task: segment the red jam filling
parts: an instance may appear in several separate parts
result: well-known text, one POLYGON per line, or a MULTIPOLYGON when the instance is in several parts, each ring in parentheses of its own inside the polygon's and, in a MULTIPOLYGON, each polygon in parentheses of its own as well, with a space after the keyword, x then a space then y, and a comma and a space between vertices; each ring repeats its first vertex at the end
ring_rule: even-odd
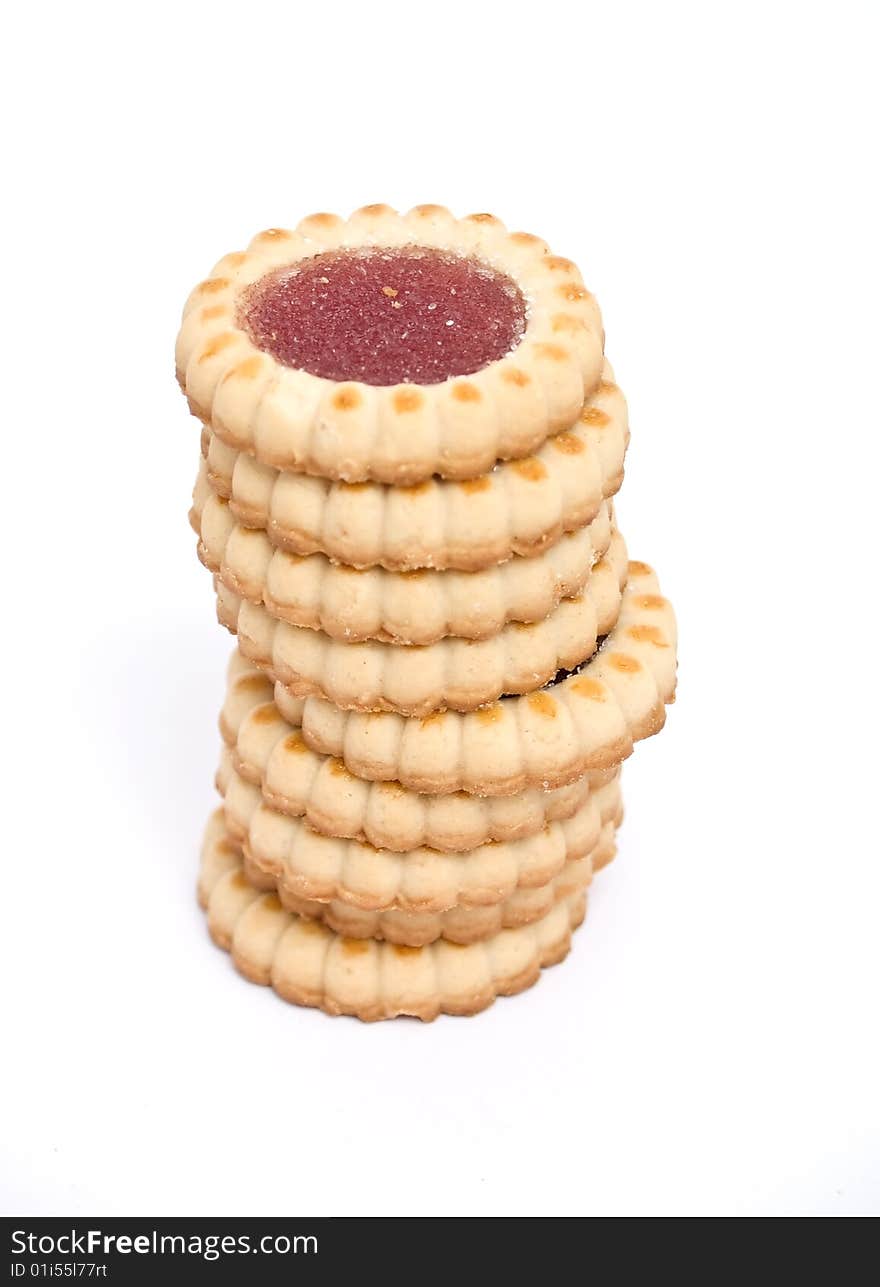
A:
MULTIPOLYGON (((603 634, 597 638, 596 648, 592 655, 586 658, 572 669, 559 669, 554 677, 546 683, 540 691, 552 688, 581 673, 589 663, 593 661, 596 655, 603 649, 608 636, 603 634)), ((504 694, 505 697, 511 694, 504 694)))
POLYGON ((526 303, 513 280, 476 259, 418 246, 331 251, 273 272, 253 285, 244 298, 240 320, 255 345, 283 364, 336 382, 359 381, 376 387, 407 383, 426 385, 473 373, 508 354, 520 342, 526 325, 526 303))

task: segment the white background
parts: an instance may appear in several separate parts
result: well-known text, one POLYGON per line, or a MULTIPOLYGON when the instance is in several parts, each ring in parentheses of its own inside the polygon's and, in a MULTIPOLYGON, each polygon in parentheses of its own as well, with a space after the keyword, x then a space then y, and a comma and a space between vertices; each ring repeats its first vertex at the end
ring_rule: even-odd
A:
POLYGON ((862 1213, 880 1210, 877 1000, 878 838, 878 267, 876 7, 870 4, 401 4, 215 4, 18 6, 5 27, 3 248, 4 900, 3 1212, 26 1214, 701 1214, 862 1213), (625 774, 628 814, 618 861, 596 884, 587 923, 567 964, 477 1019, 364 1025, 291 1008, 241 979, 208 939, 193 894, 200 829, 209 810, 228 637, 214 624, 211 590, 185 519, 199 440, 173 379, 172 348, 183 298, 215 261, 263 227, 380 200, 494 212, 577 260, 603 308, 610 356, 629 400, 633 437, 619 513, 632 555, 655 564, 681 618, 681 684, 665 733, 638 749, 625 774))

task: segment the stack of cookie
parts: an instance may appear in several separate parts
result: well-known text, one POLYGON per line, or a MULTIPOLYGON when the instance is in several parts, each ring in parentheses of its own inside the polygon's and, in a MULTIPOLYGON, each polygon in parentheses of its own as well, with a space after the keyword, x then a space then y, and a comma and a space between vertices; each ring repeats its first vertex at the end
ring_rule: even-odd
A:
POLYGON ((271 229, 219 263, 189 297, 177 346, 178 377, 204 433, 192 514, 202 560, 214 575, 219 619, 238 637, 222 714, 221 809, 209 820, 198 888, 212 934, 244 974, 294 1002, 369 1019, 472 1013, 536 981, 542 968, 565 957, 593 875, 611 859, 621 811, 619 769, 636 741, 661 728, 676 679, 674 616, 649 566, 629 560, 612 511, 629 437, 625 402, 605 358, 600 315, 575 266, 530 234, 511 234, 488 214, 456 220, 442 207, 421 205, 405 216, 371 205, 348 218, 313 215, 292 231, 271 229))

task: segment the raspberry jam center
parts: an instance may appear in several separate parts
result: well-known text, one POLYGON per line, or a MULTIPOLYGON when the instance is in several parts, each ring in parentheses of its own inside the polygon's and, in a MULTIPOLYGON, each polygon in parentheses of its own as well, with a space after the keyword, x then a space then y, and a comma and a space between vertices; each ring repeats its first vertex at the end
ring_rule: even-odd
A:
POLYGON ((358 381, 374 386, 439 383, 451 377, 471 374, 508 354, 520 342, 526 326, 526 302, 513 280, 479 260, 429 248, 407 246, 331 251, 277 270, 255 283, 245 295, 239 320, 255 345, 281 363, 333 381, 358 381))

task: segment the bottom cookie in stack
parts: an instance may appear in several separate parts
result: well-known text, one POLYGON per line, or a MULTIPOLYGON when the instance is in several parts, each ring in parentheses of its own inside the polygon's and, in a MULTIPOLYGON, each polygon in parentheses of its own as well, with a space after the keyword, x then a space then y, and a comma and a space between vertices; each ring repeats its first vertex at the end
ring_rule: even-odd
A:
MULTIPOLYGON (((420 948, 337 933, 318 919, 286 909, 275 890, 257 887, 248 874, 265 887, 269 879, 249 866, 225 827, 221 809, 209 821, 203 846, 198 890, 213 941, 230 952, 237 969, 251 981, 272 987, 282 998, 299 1005, 317 1007, 332 1015, 353 1015, 367 1022, 407 1015, 429 1022, 441 1014, 472 1015, 486 1008, 499 996, 521 992, 539 980, 541 970, 564 959, 570 949, 572 933, 584 920, 592 866, 584 862, 573 888, 562 885, 559 899, 545 915, 515 928, 505 928, 487 938, 463 945, 442 937, 420 948)), ((597 858, 602 866, 613 856, 613 824, 597 858)))

